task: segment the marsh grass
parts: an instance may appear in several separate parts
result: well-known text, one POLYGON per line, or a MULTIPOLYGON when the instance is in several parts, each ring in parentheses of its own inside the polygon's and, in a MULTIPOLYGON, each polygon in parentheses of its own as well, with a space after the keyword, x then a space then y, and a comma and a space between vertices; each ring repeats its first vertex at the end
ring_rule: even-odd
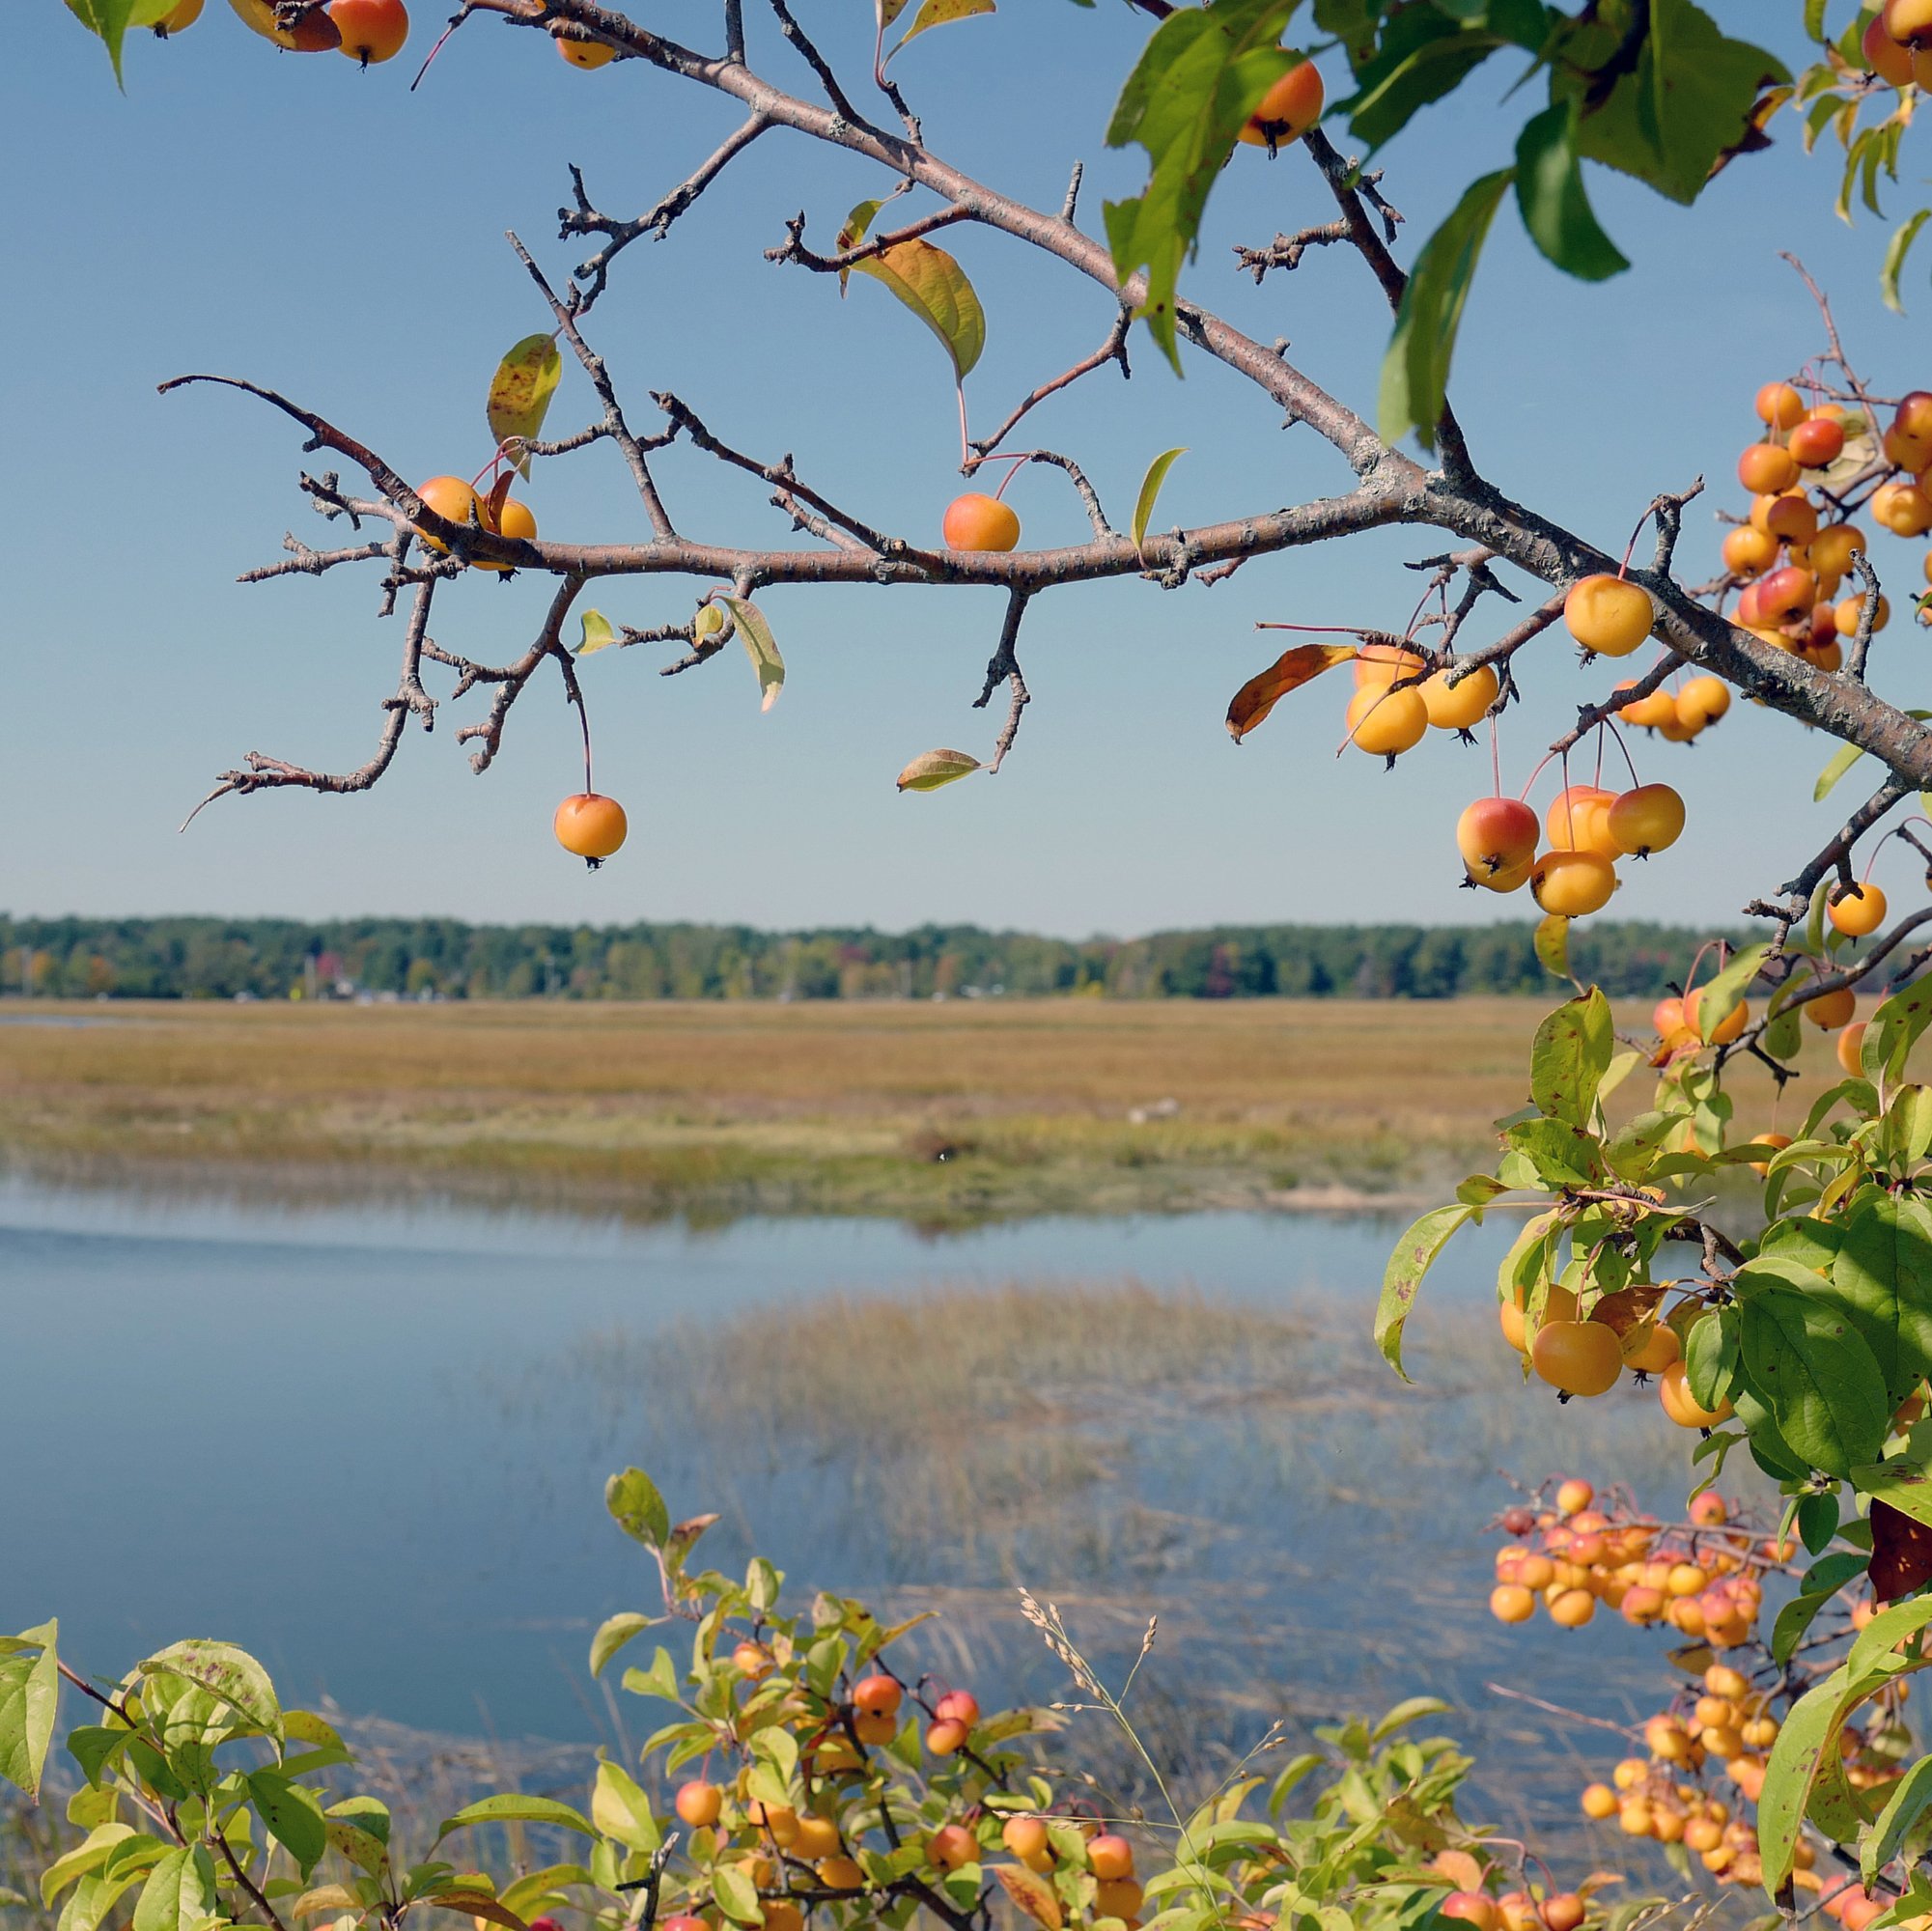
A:
POLYGON ((70 1009, 98 1024, 0 1027, 0 1154, 65 1177, 199 1179, 310 1192, 356 1185, 398 1195, 427 1189, 696 1217, 785 1211, 891 1213, 943 1221, 1022 1212, 1328 1202, 1415 1193, 1483 1152, 1492 1119, 1522 1102, 1526 1049, 1544 1002, 1488 997, 1436 1004, 1365 1001, 1046 1001, 797 1005, 518 1003, 401 1007, 129 1003, 70 1009))

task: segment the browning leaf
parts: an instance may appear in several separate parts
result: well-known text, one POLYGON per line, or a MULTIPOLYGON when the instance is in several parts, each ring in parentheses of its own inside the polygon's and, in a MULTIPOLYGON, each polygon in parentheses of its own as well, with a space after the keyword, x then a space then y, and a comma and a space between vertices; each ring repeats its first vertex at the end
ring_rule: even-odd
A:
POLYGON ((1356 646, 1312 644, 1293 647, 1269 667, 1243 686, 1230 704, 1226 719, 1226 729, 1237 745, 1267 717, 1279 699, 1334 665, 1358 656, 1356 646))
POLYGON ((992 1866, 993 1872, 1020 1911, 1049 1931, 1062 1931, 1064 1917, 1060 1902, 1051 1886, 1041 1876, 1022 1865, 1001 1863, 992 1866))
POLYGON ((1932 1579, 1932 1528, 1883 1500, 1873 1498, 1870 1517, 1873 1546, 1869 1571, 1876 1600, 1884 1605, 1909 1595, 1932 1579))
POLYGON ((1590 1310, 1590 1320, 1611 1327, 1620 1336, 1652 1320, 1666 1291, 1665 1284, 1644 1284, 1624 1289, 1602 1297, 1590 1310))
POLYGON ((892 51, 893 56, 913 39, 932 28, 957 20, 996 12, 995 0, 925 0, 913 21, 892 51))

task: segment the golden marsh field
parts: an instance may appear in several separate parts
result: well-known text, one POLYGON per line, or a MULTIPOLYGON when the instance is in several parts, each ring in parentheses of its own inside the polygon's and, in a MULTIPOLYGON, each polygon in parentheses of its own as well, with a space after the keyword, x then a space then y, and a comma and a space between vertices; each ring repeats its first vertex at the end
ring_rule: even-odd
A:
MULTIPOLYGON (((190 1166, 240 1185, 481 1192, 652 1217, 841 1211, 946 1220, 1028 1213, 1402 1204, 1486 1155, 1491 1121, 1525 1101, 1528 1046, 1546 1001, 1475 997, 1438 1003, 1348 1000, 717 1003, 462 1002, 438 1005, 12 1004, 0 1028, 0 1155, 38 1172, 116 1180, 190 1166)), ((1742 1122, 1770 1121, 1768 1086, 1748 1064, 1734 1071, 1742 1122)))

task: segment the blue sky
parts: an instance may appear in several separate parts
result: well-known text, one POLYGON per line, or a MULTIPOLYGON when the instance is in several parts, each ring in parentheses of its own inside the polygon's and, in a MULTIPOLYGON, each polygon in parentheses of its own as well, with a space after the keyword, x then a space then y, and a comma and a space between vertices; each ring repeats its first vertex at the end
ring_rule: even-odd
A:
MULTIPOLYGON (((967 919, 1078 935, 1218 920, 1483 919, 1533 908, 1455 891, 1454 815, 1487 784, 1487 754, 1434 738, 1388 776, 1359 752, 1335 761, 1346 672, 1287 705, 1237 754, 1220 726, 1230 692, 1279 648, 1254 621, 1403 623, 1430 533, 1386 533, 1253 564, 1222 586, 1165 594, 1139 582, 1064 591, 1035 604, 1022 651, 1036 700, 1006 770, 930 796, 895 796, 892 774, 931 745, 988 750, 997 717, 969 710, 1001 613, 997 593, 792 589, 764 596, 791 678, 768 715, 742 652, 667 682, 649 648, 587 661, 600 780, 630 812, 630 845, 593 876, 553 846, 550 810, 576 782, 574 722, 549 684, 519 705, 496 769, 473 778, 452 736, 480 707, 448 708, 370 797, 228 799, 175 832, 216 770, 257 748, 322 768, 353 767, 372 747, 400 642, 364 574, 238 587, 236 574, 326 529, 296 494, 300 434, 255 402, 207 389, 156 398, 154 383, 188 369, 240 374, 285 388, 420 476, 487 461, 481 401, 497 353, 548 320, 502 238, 511 226, 558 272, 584 251, 553 237, 572 159, 612 210, 647 207, 733 124, 725 104, 635 65, 575 72, 537 38, 482 18, 463 28, 413 97, 406 84, 438 21, 426 4, 406 56, 362 75, 345 59, 279 55, 213 1, 192 32, 130 46, 126 98, 58 0, 11 8, 0 134, 13 190, 0 216, 9 701, 0 716, 0 906, 16 912, 447 913, 487 920, 736 919, 770 925, 967 919)), ((1691 212, 1592 169, 1597 209, 1636 267, 1595 290, 1563 279, 1500 219, 1465 325, 1455 395, 1478 460, 1500 486, 1612 546, 1653 493, 1705 472, 1725 503, 1754 388, 1820 345, 1811 304, 1776 251, 1794 247, 1834 291, 1853 350, 1888 388, 1932 383, 1924 294, 1901 321, 1875 294, 1887 224, 1833 216, 1834 169, 1780 122, 1776 150, 1733 166, 1691 212)), ((782 134, 754 147, 662 243, 637 243, 592 320, 638 421, 653 388, 674 389, 730 442, 775 458, 874 519, 930 538, 960 481, 949 375, 936 344, 882 290, 774 267, 762 257, 801 207, 822 245, 878 173, 782 134)), ((1056 205, 1075 156, 1089 165, 1083 217, 1139 183, 1135 159, 1102 148, 1105 116, 1146 29, 1125 7, 1007 0, 998 15, 929 35, 899 65, 935 146, 1007 191, 1056 205)), ((1131 384, 1105 371, 1036 413, 1038 440, 1077 455, 1123 523, 1146 462, 1178 443, 1160 521, 1205 522, 1346 487, 1341 463, 1212 363, 1177 381, 1141 342, 1131 384)), ((1808 794, 1831 747, 1779 717, 1738 712, 1699 745, 1640 748, 1641 773, 1679 784, 1692 811, 1685 846, 1631 871, 1619 912, 1710 920, 1782 879, 1834 821, 1808 794)), ((1257 289, 1232 269, 1231 245, 1327 217, 1311 167, 1243 151, 1221 184, 1187 288, 1349 400, 1368 406, 1386 320, 1360 264, 1336 252, 1257 289)), ((1110 318, 1097 290, 999 237, 964 229, 951 241, 986 300, 990 343, 967 387, 977 427, 1098 343, 1110 318)), ((1473 173, 1503 163, 1525 109, 1502 62, 1386 151, 1386 191, 1420 238, 1473 173)), ((761 488, 682 449, 658 472, 682 528, 726 541, 791 541, 761 488)), ((531 496, 546 532, 592 540, 633 534, 636 505, 615 458, 601 450, 546 465, 531 496)), ((546 583, 472 577, 440 596, 433 634, 482 659, 514 655, 540 620, 546 583)), ((1602 684, 1552 648, 1526 668, 1529 706, 1506 719, 1505 779, 1602 684)), ((1014 486, 1028 542, 1077 539, 1084 525, 1063 480, 1042 468, 1014 486)), ((644 625, 688 614, 689 586, 635 580, 594 593, 612 619, 644 625)), ((870 10, 854 0, 807 0, 801 17, 859 75, 870 10)), ((1795 56, 1795 0, 1717 0, 1721 19, 1795 56)), ((1894 624, 1876 660, 1900 702, 1927 702, 1922 640, 1894 624)), ((700 42, 713 15, 698 0, 660 0, 649 16, 700 42)), ((756 62, 810 85, 751 3, 756 62)), ((588 385, 568 369, 551 428, 587 420, 588 385)), ((1887 539, 1877 560, 1901 586, 1918 577, 1918 549, 1887 539)), ((1694 508, 1685 566, 1715 559, 1718 526, 1694 508)))

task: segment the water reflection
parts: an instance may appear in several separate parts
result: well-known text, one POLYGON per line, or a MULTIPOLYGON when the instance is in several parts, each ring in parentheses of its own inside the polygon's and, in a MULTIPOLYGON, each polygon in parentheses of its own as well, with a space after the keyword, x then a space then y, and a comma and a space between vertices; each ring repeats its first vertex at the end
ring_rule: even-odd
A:
MULTIPOLYGON (((1011 1223, 933 1243, 884 1222, 747 1221, 709 1234, 437 1208, 272 1212, 43 1189, 17 1180, 0 1188, 0 1306, 12 1365, 9 1420, 23 1476, 0 1491, 0 1537, 27 1557, 0 1573, 0 1629, 62 1615, 67 1648, 99 1669, 185 1633, 225 1635, 263 1654, 289 1693, 441 1731, 593 1739, 624 1721, 584 1679, 587 1634, 608 1612, 652 1604, 648 1563, 602 1517, 602 1479, 626 1461, 652 1469, 679 1512, 722 1511, 707 1553, 727 1569, 762 1549, 802 1584, 876 1596, 889 1611, 944 1610, 917 1638, 929 1666, 997 1695, 1059 1698, 1067 1685, 1012 1607, 1017 1581, 1052 1594, 1103 1667, 1122 1666, 1160 1615, 1144 1707, 1175 1764, 1216 1765, 1282 1715, 1304 1722, 1433 1689, 1462 1704, 1461 1734, 1516 1758, 1575 1746, 1484 1690, 1588 1650, 1582 1698, 1604 1715, 1637 1714, 1657 1680, 1658 1641, 1617 1626, 1568 1638, 1544 1624, 1505 1636, 1483 1612, 1498 1469, 1619 1470, 1660 1504, 1683 1493, 1684 1444, 1643 1395, 1565 1409, 1515 1384, 1488 1302, 1505 1225, 1451 1248, 1415 1319, 1411 1390, 1371 1354, 1365 1327, 1393 1229, 1376 1222, 1248 1216, 1011 1223)), ((1568 1777, 1492 1787, 1521 1825, 1568 1824, 1568 1777)))

